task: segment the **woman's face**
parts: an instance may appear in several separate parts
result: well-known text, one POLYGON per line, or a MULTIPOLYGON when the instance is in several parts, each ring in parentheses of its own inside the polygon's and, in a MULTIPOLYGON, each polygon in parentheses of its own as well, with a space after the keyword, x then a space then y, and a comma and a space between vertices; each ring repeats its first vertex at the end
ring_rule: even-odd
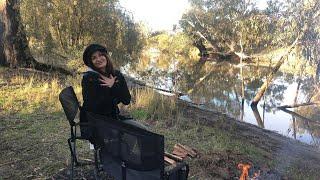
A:
POLYGON ((93 53, 91 57, 92 62, 94 67, 99 70, 103 72, 105 72, 105 71, 107 64, 107 57, 102 53, 103 52, 97 51, 93 53))

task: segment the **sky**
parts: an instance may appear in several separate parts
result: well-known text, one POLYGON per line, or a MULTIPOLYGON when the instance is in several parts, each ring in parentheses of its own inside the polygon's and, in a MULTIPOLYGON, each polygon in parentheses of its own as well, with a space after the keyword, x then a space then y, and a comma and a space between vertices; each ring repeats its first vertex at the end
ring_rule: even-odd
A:
POLYGON ((188 7, 188 0, 120 0, 120 4, 125 8, 131 12, 132 12, 134 17, 135 21, 142 21, 149 27, 153 30, 172 30, 173 24, 177 24, 183 13, 188 7))
MULTIPOLYGON (((120 5, 125 8, 133 14, 135 21, 139 22, 141 21, 145 23, 152 31, 161 30, 172 30, 174 24, 178 24, 178 22, 182 15, 184 11, 185 11, 189 8, 188 0, 120 0, 120 5)), ((257 4, 260 9, 266 6, 266 0, 257 0, 257 4)))

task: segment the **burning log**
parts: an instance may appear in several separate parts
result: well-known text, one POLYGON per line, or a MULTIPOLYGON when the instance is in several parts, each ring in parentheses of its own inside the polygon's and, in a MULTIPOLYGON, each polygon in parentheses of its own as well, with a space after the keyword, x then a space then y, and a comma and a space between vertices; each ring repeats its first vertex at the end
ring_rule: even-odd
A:
POLYGON ((189 156, 193 158, 197 156, 198 153, 197 153, 195 149, 189 147, 178 143, 179 144, 175 144, 174 147, 174 149, 172 153, 177 156, 182 157, 180 158, 184 158, 189 155, 189 156))
POLYGON ((241 176, 240 176, 239 180, 247 180, 247 179, 249 175, 249 170, 251 167, 252 166, 248 164, 244 164, 240 163, 238 165, 238 170, 239 168, 242 172, 241 176))

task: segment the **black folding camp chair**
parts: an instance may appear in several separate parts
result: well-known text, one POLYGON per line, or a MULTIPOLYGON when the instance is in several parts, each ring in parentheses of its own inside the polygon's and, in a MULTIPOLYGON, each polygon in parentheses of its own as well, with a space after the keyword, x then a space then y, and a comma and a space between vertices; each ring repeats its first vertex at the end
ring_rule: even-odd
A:
MULTIPOLYGON (((68 139, 68 143, 71 155, 71 156, 70 179, 73 179, 74 171, 74 167, 93 164, 92 162, 83 162, 85 161, 80 162, 78 156, 77 157, 76 142, 78 140, 89 140, 88 137, 84 136, 83 133, 76 131, 81 128, 88 128, 90 124, 81 122, 76 122, 75 119, 77 115, 81 108, 81 107, 75 93, 73 88, 71 86, 62 90, 59 95, 59 99, 60 101, 68 121, 69 121, 70 127, 70 138, 68 139)), ((94 170, 95 177, 97 180, 97 174, 99 170, 99 159, 98 157, 99 149, 95 147, 94 152, 94 163, 95 167, 94 170)))
POLYGON ((88 112, 86 112, 86 118, 93 124, 94 134, 97 143, 101 148, 100 154, 103 165, 103 170, 112 176, 117 180, 187 180, 189 168, 185 162, 181 162, 174 165, 173 167, 165 166, 164 159, 164 136, 149 131, 145 129, 128 124, 123 121, 116 121, 108 117, 88 112))

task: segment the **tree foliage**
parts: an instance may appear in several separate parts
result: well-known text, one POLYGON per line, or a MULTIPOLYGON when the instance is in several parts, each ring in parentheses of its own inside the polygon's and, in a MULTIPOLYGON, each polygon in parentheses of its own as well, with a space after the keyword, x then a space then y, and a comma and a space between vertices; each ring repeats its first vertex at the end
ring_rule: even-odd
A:
POLYGON ((140 32, 139 25, 134 22, 131 14, 126 11, 120 6, 117 0, 99 0, 95 1, 91 0, 23 0, 21 6, 22 16, 31 48, 35 53, 55 53, 67 57, 80 56, 85 46, 91 43, 100 43, 106 45, 112 54, 113 58, 126 61, 138 55, 142 47, 142 36, 140 32))
POLYGON ((144 48, 144 52, 141 57, 140 63, 138 65, 138 69, 142 70, 148 67, 158 69, 165 71, 174 71, 177 69, 185 68, 192 65, 198 60, 198 56, 199 52, 192 44, 192 42, 188 36, 182 32, 178 33, 154 32, 146 39, 148 39, 144 48))
POLYGON ((233 51, 240 52, 242 46, 245 53, 252 54, 287 46, 292 43, 302 30, 303 26, 308 23, 309 25, 307 32, 302 41, 309 39, 319 39, 319 18, 315 19, 313 16, 319 13, 319 2, 314 0, 309 1, 289 0, 284 1, 276 0, 269 0, 267 8, 262 10, 257 8, 256 1, 242 0, 190 0, 191 6, 190 10, 185 13, 180 21, 180 24, 184 31, 191 36, 196 44, 203 44, 207 48, 212 49, 216 52, 228 52, 233 51))

